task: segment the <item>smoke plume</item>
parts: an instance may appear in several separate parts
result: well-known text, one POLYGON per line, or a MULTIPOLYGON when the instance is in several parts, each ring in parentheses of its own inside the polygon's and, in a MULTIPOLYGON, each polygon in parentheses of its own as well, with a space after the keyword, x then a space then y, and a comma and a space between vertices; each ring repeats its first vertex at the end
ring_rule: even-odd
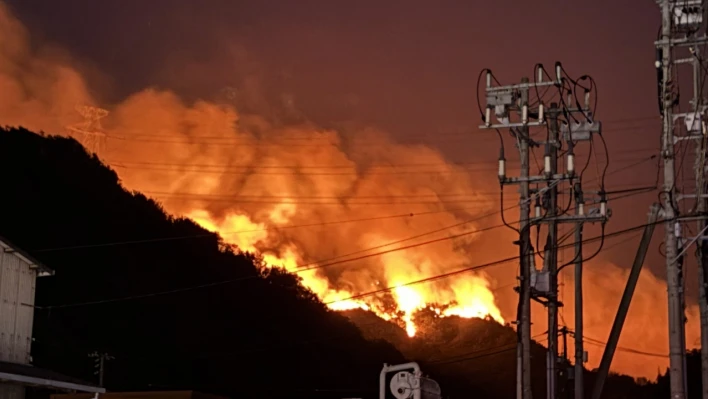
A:
MULTIPOLYGON (((296 123, 275 123, 272 118, 241 112, 232 104, 203 101, 187 103, 172 91, 146 88, 107 108, 110 114, 100 120, 101 133, 92 136, 100 157, 114 168, 127 188, 141 191, 159 200, 169 213, 193 218, 204 227, 219 232, 226 241, 262 255, 266 262, 292 270, 322 266, 299 273, 303 283, 336 309, 365 307, 403 324, 411 335, 416 332, 409 315, 419 307, 437 304, 441 314, 455 314, 469 317, 489 314, 500 322, 514 320, 516 295, 507 286, 514 281, 516 266, 510 265, 406 287, 353 301, 346 298, 517 254, 510 242, 511 234, 495 231, 472 234, 480 229, 500 223, 498 216, 481 217, 499 209, 498 199, 485 194, 498 188, 481 182, 468 168, 448 162, 440 152, 428 146, 397 143, 380 130, 335 131, 321 128, 295 117, 296 123), (464 233, 470 234, 376 256, 370 254, 464 233), (391 246, 386 244, 414 236, 421 236, 391 246), (347 255, 357 261, 335 264, 347 255)), ((86 120, 76 110, 79 105, 98 105, 75 63, 54 48, 31 46, 26 28, 0 2, 0 123, 56 134, 69 135, 68 125, 90 134, 98 130, 97 118, 86 120)), ((624 339, 620 345, 653 352, 666 352, 665 304, 663 283, 645 272, 640 282, 623 335, 635 337, 630 341, 624 339)), ((600 340, 606 339, 627 272, 608 263, 586 273, 586 324, 587 336, 600 340)), ((619 352, 612 369, 653 379, 666 360, 654 357, 639 358, 626 352, 619 352)), ((297 115, 296 100, 288 95, 281 97, 286 115, 297 115)), ((572 297, 566 303, 565 317, 572 327, 572 297)), ((599 361, 600 352, 589 345, 591 366, 599 361)), ((689 328, 688 346, 695 341, 695 328, 689 328)), ((540 310, 534 316, 542 320, 540 310)))

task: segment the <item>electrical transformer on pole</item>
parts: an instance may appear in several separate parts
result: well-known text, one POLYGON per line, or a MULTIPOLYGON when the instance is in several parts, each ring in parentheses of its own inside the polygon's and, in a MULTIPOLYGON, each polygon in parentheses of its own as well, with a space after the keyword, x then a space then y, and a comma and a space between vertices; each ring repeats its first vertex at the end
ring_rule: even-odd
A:
MULTIPOLYGON (((580 143, 592 143, 593 138, 599 137, 607 150, 601 130, 601 123, 595 119, 591 97, 595 88, 595 81, 588 75, 575 79, 569 77, 560 63, 556 63, 553 78, 538 64, 534 69, 534 82, 525 77, 520 84, 501 85, 489 69, 482 71, 480 78, 486 73, 486 103, 483 111, 480 103, 481 116, 484 123, 480 128, 496 130, 501 143, 498 172, 503 223, 519 234, 520 260, 519 286, 517 290, 520 296, 516 321, 518 338, 517 355, 517 399, 530 399, 532 395, 530 350, 531 300, 542 303, 547 309, 549 327, 546 366, 546 392, 549 399, 557 399, 559 365, 565 360, 558 357, 558 310, 563 306, 558 297, 558 273, 567 266, 572 265, 579 271, 585 258, 582 252, 582 234, 576 234, 576 256, 568 263, 558 265, 558 224, 570 224, 581 230, 584 223, 600 223, 604 234, 604 226, 610 217, 604 185, 604 175, 599 184, 599 191, 583 191, 583 173, 589 162, 580 171, 576 170, 576 152, 580 143), (519 185, 519 227, 513 226, 505 220, 503 204, 504 188, 509 185, 519 185), (519 151, 520 161, 519 177, 507 176, 505 150, 501 129, 509 131, 519 151), (537 147, 544 148, 543 167, 536 173, 530 173, 530 152, 537 147), (533 227, 538 241, 542 225, 548 229, 544 250, 532 247, 530 236, 533 227), (558 198, 560 192, 567 193, 569 200, 561 208, 558 198), (537 256, 543 258, 543 267, 537 270, 535 260, 537 256), (586 200, 597 207, 585 209, 586 200), (547 134, 532 133, 531 128, 539 130, 547 134), (534 214, 530 214, 531 203, 534 203, 534 214), (550 90, 552 94, 547 101, 546 95, 550 90), (577 95, 582 90, 582 101, 577 95), (531 102, 531 94, 536 97, 531 102)), ((576 398, 583 398, 582 364, 585 360, 582 344, 582 334, 576 334, 576 358, 580 364, 575 367, 576 398)), ((576 298, 582 298, 582 276, 579 272, 576 276, 576 298)), ((576 325, 582 329, 582 308, 576 310, 576 325)))

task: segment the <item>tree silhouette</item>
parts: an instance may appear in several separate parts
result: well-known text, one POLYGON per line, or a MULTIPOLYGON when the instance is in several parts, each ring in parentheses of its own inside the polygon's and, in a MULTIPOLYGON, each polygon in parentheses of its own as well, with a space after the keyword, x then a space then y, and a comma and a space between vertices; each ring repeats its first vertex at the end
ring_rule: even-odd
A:
MULTIPOLYGON (((105 384, 109 390, 191 389, 243 398, 376 398, 381 364, 417 360, 439 380, 446 397, 511 398, 515 389, 515 351, 452 363, 440 362, 516 341, 514 330, 489 320, 437 319, 423 311, 416 318, 430 332, 410 341, 401 329, 370 314, 331 312, 292 275, 278 269, 265 270, 259 257, 239 252, 190 220, 171 217, 154 201, 122 187, 117 174, 72 139, 35 134, 23 129, 8 128, 0 130, 0 167, 3 172, 0 221, 0 233, 57 271, 55 276, 38 279, 33 350, 35 365, 89 380, 93 378, 93 365, 87 354, 96 351, 109 353, 116 358, 105 365, 105 384)), ((607 383, 608 398, 646 397, 658 387, 650 384, 639 386, 629 377, 612 377, 607 383)), ((534 349, 536 395, 543 395, 544 350, 539 344, 534 349)))

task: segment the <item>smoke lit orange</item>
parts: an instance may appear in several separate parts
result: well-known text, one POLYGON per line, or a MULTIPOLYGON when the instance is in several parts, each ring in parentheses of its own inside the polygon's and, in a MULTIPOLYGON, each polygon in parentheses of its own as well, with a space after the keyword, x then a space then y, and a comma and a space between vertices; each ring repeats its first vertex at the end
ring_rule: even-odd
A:
MULTIPOLYGON (((313 126, 281 127, 258 117, 239 114, 234 106, 203 101, 187 103, 171 91, 143 90, 119 101, 101 121, 105 132, 105 150, 98 155, 119 173, 123 185, 158 199, 171 214, 190 217, 209 230, 218 231, 227 242, 261 255, 267 264, 297 272, 305 284, 334 310, 367 308, 388 320, 397 320, 412 336, 416 332, 412 317, 417 308, 432 307, 439 316, 481 317, 488 314, 498 321, 514 318, 516 295, 508 290, 506 294, 489 290, 496 284, 488 275, 465 275, 423 284, 405 285, 409 282, 476 264, 475 256, 485 251, 475 235, 323 268, 300 271, 302 265, 325 266, 328 260, 347 254, 371 254, 378 250, 366 250, 449 226, 497 209, 500 205, 476 193, 498 189, 492 171, 488 181, 495 186, 484 187, 479 177, 449 162, 436 150, 427 146, 399 144, 378 131, 337 132, 313 126), (394 286, 390 291, 353 300, 349 297, 394 286), (411 214, 420 216, 372 219, 394 214, 411 214), (339 223, 359 219, 371 219, 365 222, 339 223)), ((85 126, 83 116, 76 112, 77 105, 97 105, 79 70, 66 57, 54 58, 55 51, 41 51, 41 43, 30 44, 27 31, 0 0, 0 123, 56 134, 68 127, 85 126)), ((666 352, 665 291, 662 281, 646 272, 638 287, 623 335, 633 342, 619 343, 649 351, 666 352)), ((600 263, 587 267, 585 291, 601 293, 585 303, 587 335, 601 340, 611 326, 608 310, 616 308, 626 277, 626 268, 600 263)), ((665 367, 667 360, 655 357, 641 358, 618 351, 612 369, 654 379, 657 369, 665 367)), ((473 222, 426 237, 437 238, 479 228, 473 222)), ((590 353, 589 368, 598 365, 602 347, 586 346, 590 353)), ((572 320, 572 295, 563 298, 565 319, 572 320)), ((688 346, 696 346, 697 328, 689 328, 688 346)), ((694 304, 688 311, 689 320, 696 321, 694 304)), ((545 332, 542 317, 534 327, 545 332)), ((480 224, 489 225, 498 222, 489 218, 480 224)), ((515 269, 509 268, 507 276, 512 279, 515 269)))
MULTIPOLYGON (((228 242, 236 245, 243 250, 261 254, 265 263, 269 266, 282 267, 291 272, 297 273, 302 280, 302 284, 313 292, 333 310, 348 310, 359 308, 372 311, 387 320, 398 320, 403 324, 409 336, 414 336, 417 330, 412 317, 416 311, 425 308, 434 308, 441 317, 453 315, 466 318, 490 316, 501 323, 503 319, 486 281, 478 276, 454 281, 448 289, 439 290, 423 285, 404 285, 407 283, 425 277, 412 272, 404 253, 384 255, 383 261, 390 266, 391 273, 388 281, 393 288, 390 293, 395 300, 395 308, 387 311, 382 300, 382 295, 362 297, 358 299, 350 299, 363 293, 333 287, 328 279, 319 272, 315 263, 301 266, 303 261, 296 247, 286 246, 280 249, 279 254, 258 250, 258 243, 267 239, 269 230, 266 225, 252 222, 247 216, 240 214, 229 214, 220 222, 215 221, 203 210, 196 210, 185 214, 207 229, 218 233, 228 242), (444 310, 439 310, 441 305, 445 306, 444 310)), ((276 225, 287 223, 286 209, 293 213, 296 208, 283 204, 275 206, 269 213, 270 222, 276 225)))

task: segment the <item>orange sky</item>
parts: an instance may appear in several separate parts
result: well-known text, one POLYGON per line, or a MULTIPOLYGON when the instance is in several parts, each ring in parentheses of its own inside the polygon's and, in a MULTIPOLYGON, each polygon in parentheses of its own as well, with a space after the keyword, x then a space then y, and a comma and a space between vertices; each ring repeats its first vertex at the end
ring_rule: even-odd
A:
MULTIPOLYGON (((4 123, 55 132, 80 120, 73 107, 79 103, 97 104, 112 111, 103 124, 112 135, 105 153, 127 186, 161 195, 169 211, 183 215, 198 209, 219 223, 231 215, 246 215, 252 223, 291 224, 348 220, 406 213, 439 212, 424 216, 285 230, 262 239, 258 249, 282 258, 289 248, 301 264, 330 258, 454 224, 497 209, 495 162, 498 152, 496 138, 473 127, 480 123, 473 89, 478 71, 488 66, 506 83, 531 74, 534 63, 561 60, 572 75, 591 74, 599 85, 599 114, 604 122, 614 171, 652 154, 658 143, 658 133, 653 42, 659 18, 654 3, 645 1, 568 3, 550 0, 525 4, 503 1, 480 5, 447 2, 431 9, 426 2, 334 4, 323 0, 269 7, 257 4, 216 0, 214 7, 199 7, 187 0, 140 2, 43 2, 39 0, 13 0, 6 2, 22 22, 4 10, 0 16, 0 88, 0 117, 4 123), (277 210, 290 199, 297 209, 277 210), (463 169, 452 162, 477 163, 463 169), (267 163, 268 170, 253 170, 267 163)), ((437 273, 515 255, 512 233, 499 229, 406 252, 398 260, 372 259, 326 270, 320 275, 335 288, 358 293, 374 286, 437 273)), ((637 239, 607 252, 586 267, 587 336, 605 341, 636 246, 637 239)), ((666 353, 666 329, 659 320, 665 313, 662 258, 658 255, 656 238, 628 318, 623 345, 651 352, 666 353)), ((495 304, 505 321, 514 318, 516 296, 510 288, 516 269, 512 266, 489 268, 481 277, 495 296, 495 304)), ((607 231, 615 231, 646 222, 646 211, 656 195, 652 193, 611 204, 614 214, 607 231)), ((617 352, 615 369, 651 378, 666 360, 617 352)), ((651 162, 609 176, 608 187, 652 185, 656 171, 651 162)), ((563 317, 572 326, 571 279, 567 275, 562 291, 568 307, 563 317)), ((442 282, 430 287, 437 297, 454 291, 454 282, 442 282)), ((496 216, 463 227, 479 230, 500 223, 496 216)), ((590 347, 590 367, 599 362, 600 350, 590 347)), ((687 343, 694 344, 697 331, 692 318, 687 343)), ((545 317, 538 317, 534 329, 542 332, 545 317)), ((690 304, 695 303, 695 286, 688 286, 690 304)), ((588 228, 587 237, 599 233, 588 228)))

